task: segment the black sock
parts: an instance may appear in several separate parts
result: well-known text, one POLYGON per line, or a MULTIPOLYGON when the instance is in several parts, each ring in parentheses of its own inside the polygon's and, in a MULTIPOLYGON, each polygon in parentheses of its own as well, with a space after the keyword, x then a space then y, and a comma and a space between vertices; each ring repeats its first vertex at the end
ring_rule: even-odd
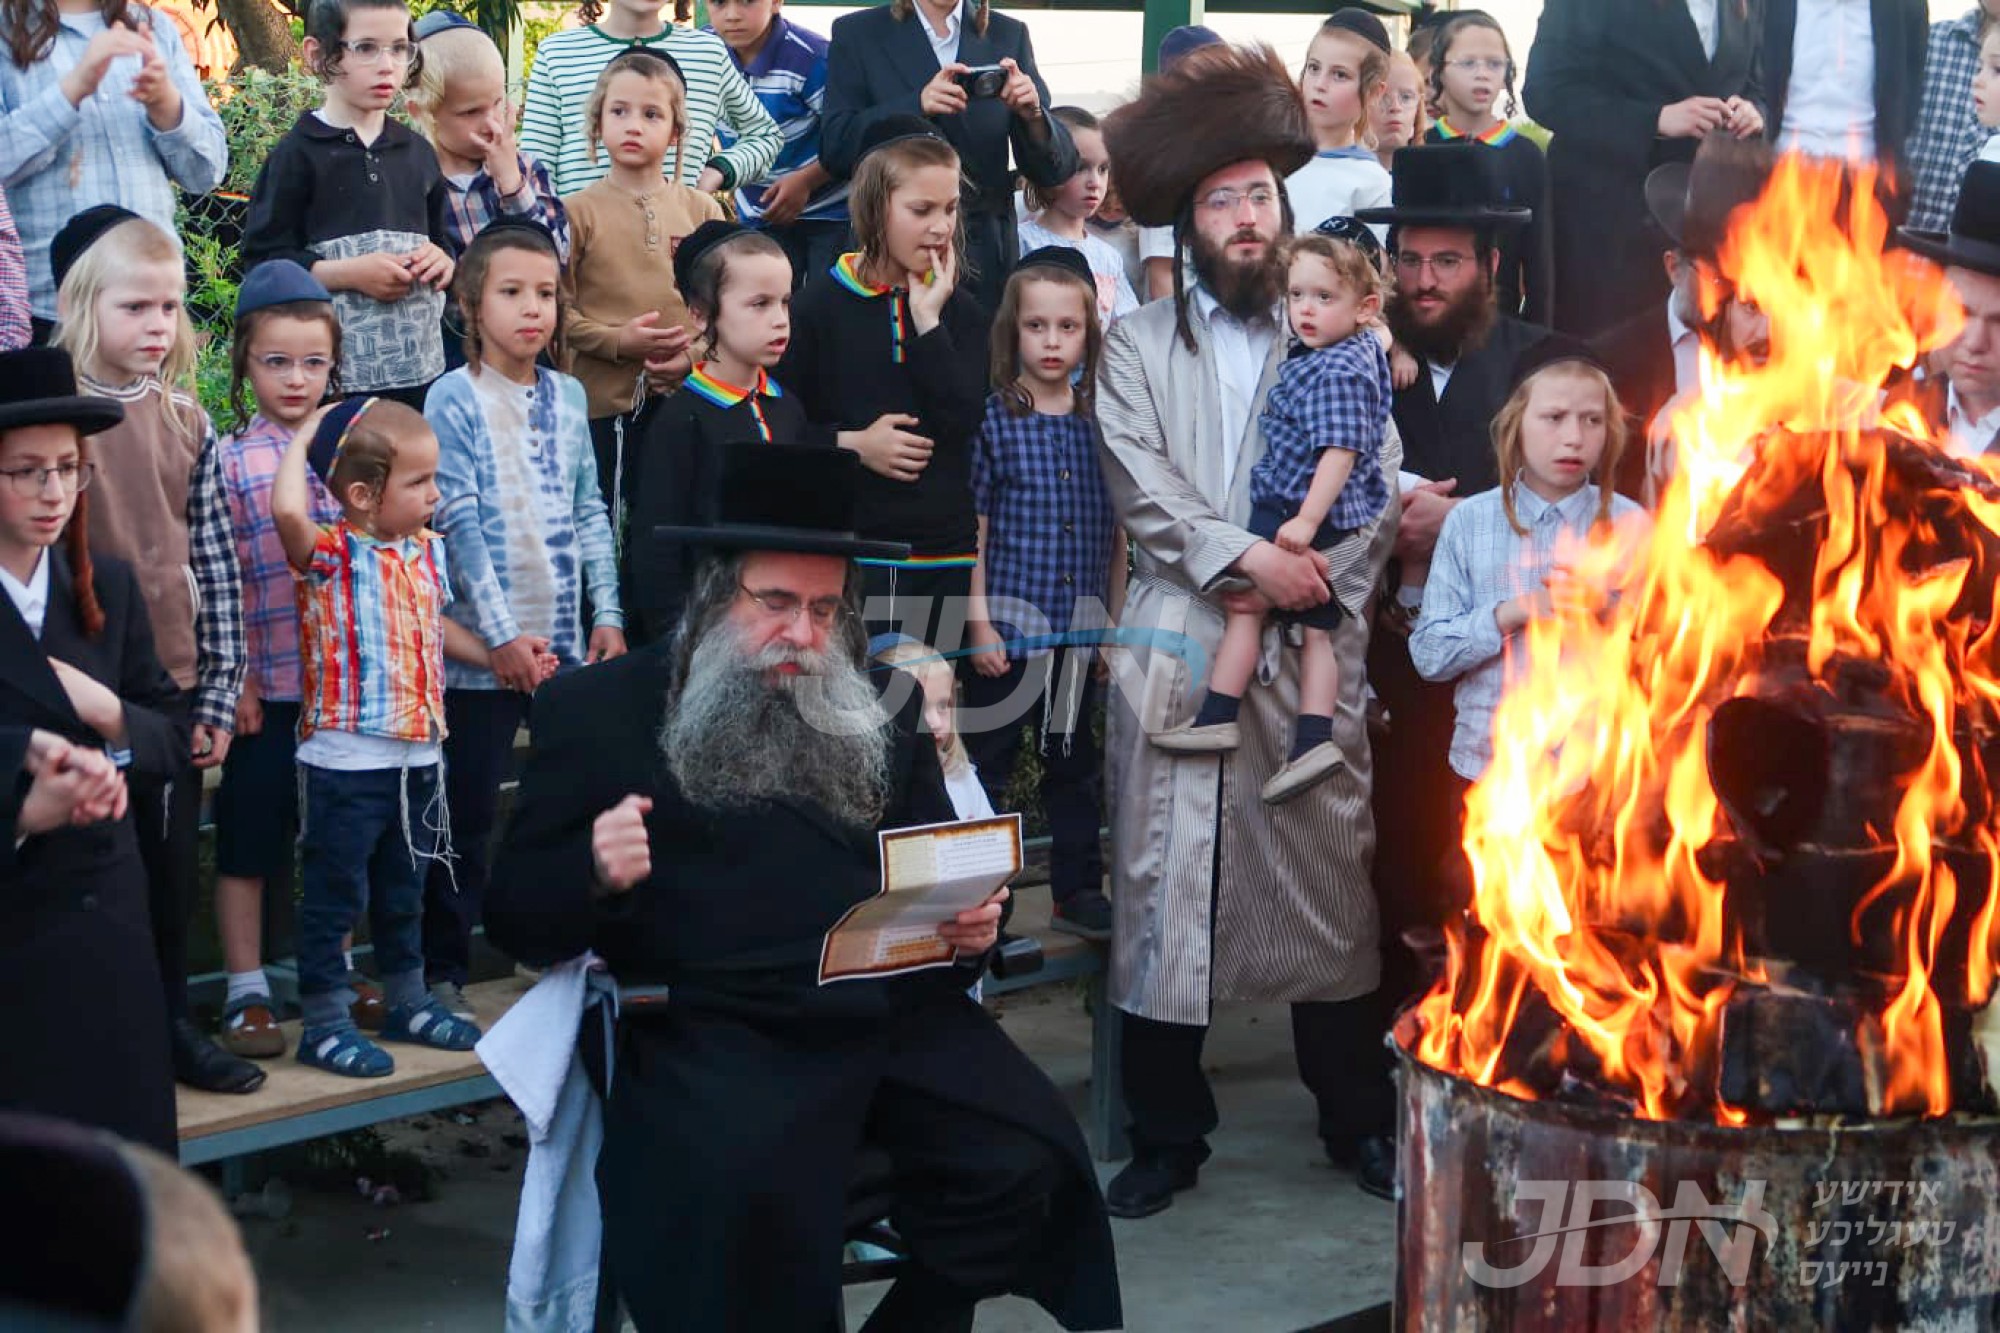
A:
POLYGON ((1203 702, 1193 723, 1197 727, 1233 722, 1237 720, 1242 696, 1225 694, 1211 689, 1203 702))
POLYGON ((1330 716, 1301 714, 1296 718, 1294 739, 1288 758, 1288 762, 1296 760, 1316 746, 1332 740, 1332 720, 1330 716))

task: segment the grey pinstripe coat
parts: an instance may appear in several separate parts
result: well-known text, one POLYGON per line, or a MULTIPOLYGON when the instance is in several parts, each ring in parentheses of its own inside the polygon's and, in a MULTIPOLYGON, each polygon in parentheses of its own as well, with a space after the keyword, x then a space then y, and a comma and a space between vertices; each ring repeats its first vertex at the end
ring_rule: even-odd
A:
MULTIPOLYGON (((1370 805, 1371 764, 1361 706, 1368 629, 1364 619, 1345 621, 1333 635, 1342 678, 1334 732, 1351 765, 1285 806, 1265 807, 1260 787, 1283 762, 1297 706, 1297 650, 1277 651, 1277 631, 1266 628, 1264 660, 1242 707, 1243 747, 1223 758, 1173 755, 1150 746, 1145 732, 1191 718, 1206 686, 1172 645, 1184 634, 1212 661, 1224 624, 1217 597, 1244 585, 1224 571, 1257 540, 1248 531, 1250 472, 1264 450, 1254 413, 1232 477, 1222 476, 1220 387, 1206 323, 1191 301, 1189 316, 1200 350, 1191 353, 1175 334, 1174 302, 1161 299, 1120 320, 1107 335, 1096 392, 1108 489, 1138 553, 1120 625, 1162 632, 1154 641, 1115 653, 1108 748, 1115 916, 1110 996, 1120 1009, 1155 1020, 1206 1025, 1212 1000, 1339 1000, 1367 994, 1379 983, 1378 919, 1370 884, 1373 832, 1370 805)), ((1386 560, 1401 507, 1393 500, 1369 536, 1369 559, 1352 562, 1334 592, 1343 605, 1363 606, 1386 560)), ((1259 412, 1285 353, 1281 337, 1267 361, 1257 403, 1259 412)), ((1387 477, 1397 476, 1402 448, 1392 424, 1381 461, 1387 477)))

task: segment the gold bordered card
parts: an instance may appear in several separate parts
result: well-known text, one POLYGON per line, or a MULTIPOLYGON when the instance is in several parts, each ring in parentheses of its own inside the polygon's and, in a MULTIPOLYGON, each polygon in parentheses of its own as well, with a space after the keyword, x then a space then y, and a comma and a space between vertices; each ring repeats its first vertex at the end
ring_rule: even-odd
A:
POLYGON ((981 904, 1019 873, 1022 866, 1021 819, 1017 813, 998 817, 882 831, 878 836, 883 883, 877 894, 851 908, 825 937, 818 979, 821 984, 844 979, 893 975, 953 964, 957 952, 937 934, 938 926, 981 904))

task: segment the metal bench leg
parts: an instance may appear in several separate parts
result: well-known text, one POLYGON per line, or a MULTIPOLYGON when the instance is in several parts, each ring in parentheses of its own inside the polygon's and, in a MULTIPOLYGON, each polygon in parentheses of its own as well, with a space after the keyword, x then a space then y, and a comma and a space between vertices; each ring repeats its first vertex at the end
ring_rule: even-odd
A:
POLYGON ((1107 998, 1105 972, 1101 971, 1090 977, 1088 991, 1092 1014, 1091 1126, 1098 1159, 1106 1162, 1121 1160, 1130 1155, 1121 1073, 1121 1027, 1116 1009, 1107 998))

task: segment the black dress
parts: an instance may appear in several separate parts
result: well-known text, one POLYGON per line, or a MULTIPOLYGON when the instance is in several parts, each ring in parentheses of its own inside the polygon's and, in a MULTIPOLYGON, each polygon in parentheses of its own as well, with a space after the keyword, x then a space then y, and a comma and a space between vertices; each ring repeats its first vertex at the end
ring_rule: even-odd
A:
MULTIPOLYGON (((815 973, 823 932, 880 883, 874 831, 844 825, 808 802, 769 802, 745 813, 715 814, 685 802, 657 757, 671 642, 554 680, 535 700, 534 747, 486 907, 490 938, 525 961, 544 964, 594 948, 622 982, 666 982, 673 996, 660 1016, 621 1020, 598 1173, 613 1278, 642 1329, 807 1330, 824 1326, 838 1299, 842 1206, 863 1131, 911 1175, 907 1214, 895 1219, 925 1266, 984 1295, 1011 1289, 1038 1300, 1069 1329, 1117 1327, 1120 1307, 1110 1229, 1081 1134, 1058 1092, 966 993, 966 967, 816 986, 815 973), (649 794, 653 875, 629 893, 593 900, 590 828, 596 816, 630 793, 649 794), (1049 1175, 1037 1191, 996 1175, 1001 1152, 1017 1155, 1026 1142, 1049 1175)), ((913 680, 900 679, 885 828, 952 818, 913 680)))
MULTIPOLYGON (((146 877, 130 812, 118 821, 29 838, 0 869, 0 1011, 9 1016, 7 1056, 0 1063, 0 1108, 52 1115, 107 1129, 170 1154, 176 1151, 174 1088, 162 991, 148 914, 146 877)), ((108 557, 94 557, 95 587, 107 621, 98 637, 86 638, 75 615, 70 567, 64 554, 50 550, 48 604, 39 641, 11 599, 0 595, 0 726, 46 729, 80 745, 103 745, 72 708, 47 658, 60 658, 111 689, 124 700, 131 775, 180 773, 190 744, 185 729, 157 710, 177 698, 178 689, 156 657, 144 603, 129 566, 108 557)))

